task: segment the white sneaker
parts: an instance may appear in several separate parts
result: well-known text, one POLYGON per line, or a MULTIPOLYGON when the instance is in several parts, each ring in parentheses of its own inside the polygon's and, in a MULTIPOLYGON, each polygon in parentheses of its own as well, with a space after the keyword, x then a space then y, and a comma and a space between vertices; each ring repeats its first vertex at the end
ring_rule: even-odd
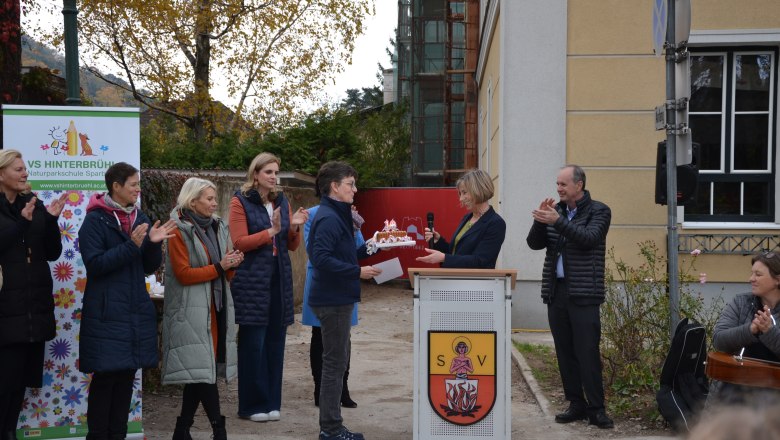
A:
POLYGON ((276 410, 275 410, 268 413, 268 420, 273 421, 279 421, 281 417, 280 415, 280 411, 276 410))
POLYGON ((269 414, 265 413, 256 413, 258 414, 254 414, 249 417, 250 420, 256 422, 265 422, 269 421, 269 414))

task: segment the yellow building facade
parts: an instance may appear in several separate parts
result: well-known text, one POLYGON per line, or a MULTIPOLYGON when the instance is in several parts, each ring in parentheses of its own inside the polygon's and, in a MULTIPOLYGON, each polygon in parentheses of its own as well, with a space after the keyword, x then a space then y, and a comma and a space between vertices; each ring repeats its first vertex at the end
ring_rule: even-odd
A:
MULTIPOLYGON (((481 39, 477 73, 480 166, 494 176, 498 191, 493 203, 509 225, 500 265, 520 270, 512 321, 515 327, 545 328, 547 315, 538 296, 543 254, 529 250, 524 241, 532 222, 530 212, 544 197, 557 197, 554 187, 558 168, 567 163, 581 164, 587 174, 587 187, 594 199, 607 203, 613 211, 608 244, 619 258, 633 265, 641 263, 636 243, 652 239, 666 255, 667 207, 654 204, 657 144, 667 136, 654 128, 654 108, 665 101, 665 59, 654 55, 652 28, 654 0, 482 0, 481 39)), ((704 273, 709 283, 699 289, 728 295, 747 290, 751 252, 776 247, 780 225, 777 155, 778 48, 780 44, 780 11, 775 0, 691 0, 691 123, 694 141, 701 144, 699 188, 696 207, 678 208, 681 264, 687 264, 695 247, 705 252, 696 259, 694 277, 704 273)))

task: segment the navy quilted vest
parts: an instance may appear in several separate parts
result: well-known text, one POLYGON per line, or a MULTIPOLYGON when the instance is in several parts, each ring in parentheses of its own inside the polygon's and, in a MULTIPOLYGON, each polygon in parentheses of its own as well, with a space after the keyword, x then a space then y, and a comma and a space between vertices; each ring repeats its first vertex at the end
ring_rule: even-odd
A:
MULTIPOLYGON (((281 223, 281 230, 274 238, 278 251, 278 257, 274 258, 272 245, 266 245, 245 254, 244 262, 238 267, 230 284, 235 307, 235 320, 237 324, 266 326, 275 319, 282 325, 290 325, 293 321, 292 269, 287 246, 287 240, 290 223, 289 204, 283 194, 279 194, 274 203, 274 209, 280 207, 281 223), (283 316, 269 316, 271 294, 280 295, 284 312, 283 316), (281 288, 281 292, 271 292, 271 280, 274 269, 278 270, 281 288)), ((238 191, 235 195, 241 203, 246 213, 248 231, 250 235, 272 227, 269 215, 256 193, 246 197, 238 191)))

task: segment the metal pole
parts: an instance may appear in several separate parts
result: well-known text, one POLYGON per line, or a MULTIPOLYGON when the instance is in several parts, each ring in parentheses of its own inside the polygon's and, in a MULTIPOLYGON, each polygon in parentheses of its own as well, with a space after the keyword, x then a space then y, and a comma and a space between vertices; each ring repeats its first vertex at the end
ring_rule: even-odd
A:
POLYGON ((677 213, 676 138, 677 123, 675 106, 676 102, 675 81, 676 47, 675 30, 675 0, 668 0, 666 65, 666 93, 667 107, 666 111, 668 124, 667 131, 666 152, 667 176, 667 206, 668 210, 667 239, 668 282, 670 306, 670 333, 673 338, 676 324, 679 320, 679 308, 678 247, 677 213))
POLYGON ((76 4, 76 0, 63 0, 64 31, 65 53, 65 70, 67 94, 66 105, 81 105, 79 75, 78 49, 77 26, 77 16, 78 12, 76 4))

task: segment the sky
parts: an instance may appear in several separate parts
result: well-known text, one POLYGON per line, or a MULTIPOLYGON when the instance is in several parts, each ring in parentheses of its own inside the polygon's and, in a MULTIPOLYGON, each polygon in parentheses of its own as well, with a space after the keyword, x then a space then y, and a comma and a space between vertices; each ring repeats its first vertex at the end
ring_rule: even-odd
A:
POLYGON ((395 38, 394 32, 397 25, 397 14, 398 0, 375 0, 376 8, 376 14, 366 19, 366 32, 357 39, 352 58, 352 65, 346 66, 345 70, 336 79, 336 84, 326 90, 328 94, 335 97, 340 101, 345 95, 346 89, 359 89, 365 87, 381 86, 380 82, 375 78, 378 71, 377 63, 381 63, 386 68, 392 67, 390 59, 386 52, 386 48, 390 46, 389 39, 395 38))

